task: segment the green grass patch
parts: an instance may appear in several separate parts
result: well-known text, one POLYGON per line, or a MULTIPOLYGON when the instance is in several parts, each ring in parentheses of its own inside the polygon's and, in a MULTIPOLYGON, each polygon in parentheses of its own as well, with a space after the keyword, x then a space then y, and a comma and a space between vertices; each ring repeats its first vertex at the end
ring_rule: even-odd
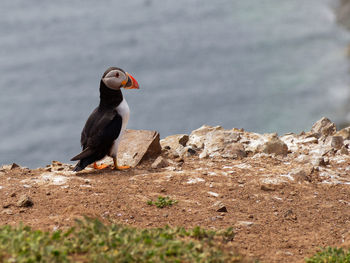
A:
POLYGON ((177 201, 175 200, 170 199, 170 197, 165 197, 159 196, 157 200, 155 201, 150 200, 146 203, 151 206, 154 205, 155 205, 159 208, 162 208, 172 206, 172 205, 177 203, 177 201))
POLYGON ((348 250, 344 250, 341 248, 336 248, 328 247, 317 253, 312 257, 305 260, 308 263, 350 263, 350 249, 348 250))
POLYGON ((188 230, 181 228, 172 228, 168 227, 152 229, 139 229, 115 224, 106 225, 97 220, 86 218, 82 220, 77 220, 75 226, 66 231, 45 232, 37 230, 33 230, 29 227, 24 226, 14 227, 6 226, 0 227, 0 262, 16 262, 20 263, 45 262, 150 262, 250 262, 231 250, 228 245, 234 237, 234 232, 232 228, 217 232, 206 230, 198 227, 188 230))

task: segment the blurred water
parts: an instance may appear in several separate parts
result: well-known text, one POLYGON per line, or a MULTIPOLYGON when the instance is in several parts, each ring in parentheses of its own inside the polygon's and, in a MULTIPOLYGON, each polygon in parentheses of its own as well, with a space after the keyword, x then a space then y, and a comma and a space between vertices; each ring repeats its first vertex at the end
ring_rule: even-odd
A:
POLYGON ((67 161, 80 151, 79 141, 81 130, 89 114, 98 103, 98 86, 101 75, 108 66, 118 66, 133 74, 140 84, 141 90, 123 91, 131 109, 129 128, 158 130, 162 137, 177 133, 188 133, 204 124, 221 125, 227 128, 235 127, 257 132, 296 132, 309 129, 313 122, 325 115, 339 122, 347 118, 345 108, 349 93, 348 66, 344 49, 349 39, 349 34, 335 24, 328 0, 248 0, 244 1, 224 0, 212 1, 186 0, 170 1, 137 0, 127 1, 75 1, 3 0, 0 4, 0 139, 0 164, 14 162, 31 167, 43 166, 52 160, 67 161))

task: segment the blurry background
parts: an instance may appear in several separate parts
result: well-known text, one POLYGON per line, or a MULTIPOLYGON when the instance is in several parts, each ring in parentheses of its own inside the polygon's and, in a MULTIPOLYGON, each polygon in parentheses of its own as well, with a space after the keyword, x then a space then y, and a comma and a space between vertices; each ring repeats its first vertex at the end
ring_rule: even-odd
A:
POLYGON ((241 0, 200 1, 196 0, 154 0, 108 1, 79 0, 75 1, 2 0, 0 6, 0 164, 15 162, 31 168, 44 166, 52 160, 67 161, 80 151, 80 133, 87 118, 98 102, 100 77, 108 66, 119 66, 132 74, 138 80, 141 90, 123 91, 131 109, 129 128, 158 130, 162 137, 177 133, 188 133, 204 124, 221 125, 226 128, 239 128, 260 133, 273 132, 282 133, 309 130, 314 122, 325 115, 338 124, 349 121, 349 69, 346 50, 350 37, 349 31, 337 24, 330 0, 241 0))

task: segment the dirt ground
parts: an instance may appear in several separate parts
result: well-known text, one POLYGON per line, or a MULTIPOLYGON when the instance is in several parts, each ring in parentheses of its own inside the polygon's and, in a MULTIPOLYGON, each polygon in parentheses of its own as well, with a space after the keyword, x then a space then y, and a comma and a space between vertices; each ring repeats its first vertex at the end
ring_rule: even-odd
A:
MULTIPOLYGON (((236 234, 231 246, 243 254, 259 259, 263 262, 303 262, 304 258, 313 255, 321 246, 350 246, 350 185, 320 183, 320 171, 313 170, 308 181, 288 181, 270 186, 264 186, 260 179, 276 175, 285 175, 300 165, 290 161, 284 161, 274 156, 262 156, 255 158, 246 158, 241 160, 213 159, 198 159, 198 157, 189 157, 166 168, 151 169, 150 160, 135 168, 125 171, 117 171, 109 169, 99 171, 91 170, 76 174, 64 171, 50 172, 51 168, 42 168, 34 170, 19 168, 0 171, 0 185, 1 201, 0 224, 16 225, 21 222, 38 229, 62 229, 73 224, 75 218, 85 215, 137 227, 156 227, 165 225, 191 227, 199 225, 209 229, 222 229, 234 226, 236 234), (174 206, 161 209, 147 204, 148 200, 155 200, 159 196, 167 196, 178 201, 174 206), (33 206, 21 207, 18 200, 25 194, 33 200, 33 206), (226 206, 227 212, 217 212, 218 208, 226 206)), ((348 158, 345 162, 328 164, 332 170, 345 169, 350 163, 348 158)))

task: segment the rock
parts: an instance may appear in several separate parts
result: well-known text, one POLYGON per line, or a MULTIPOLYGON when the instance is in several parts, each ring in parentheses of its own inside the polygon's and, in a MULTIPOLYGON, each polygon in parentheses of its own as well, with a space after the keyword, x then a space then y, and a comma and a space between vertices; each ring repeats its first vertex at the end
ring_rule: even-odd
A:
POLYGON ((211 196, 218 197, 219 197, 219 194, 211 191, 206 192, 211 196))
POLYGON ((325 157, 317 157, 313 158, 311 162, 313 164, 311 165, 318 166, 326 166, 327 164, 324 158, 325 157))
MULTIPOLYGON (((118 165, 125 165, 133 167, 137 166, 141 162, 148 159, 155 158, 159 156, 161 152, 160 140, 159 133, 155 131, 143 130, 132 130, 128 129, 125 132, 120 143, 118 151, 118 165)), ((107 157, 101 162, 108 164, 113 164, 111 157, 107 157)))
POLYGON ((212 127, 207 125, 203 125, 202 127, 193 131, 192 132, 189 137, 189 142, 188 140, 187 145, 191 145, 194 146, 199 149, 203 149, 204 148, 204 144, 206 140, 206 137, 208 133, 214 131, 222 130, 224 129, 220 126, 212 127))
POLYGON ((13 215, 14 214, 12 210, 10 209, 5 209, 0 213, 3 215, 13 215))
POLYGON ((339 136, 343 137, 344 140, 349 140, 350 138, 350 127, 345 127, 347 128, 344 128, 340 130, 335 133, 335 136, 339 136))
POLYGON ((348 149, 344 146, 340 149, 340 153, 344 155, 348 155, 349 153, 348 149))
POLYGON ((331 146, 336 149, 338 150, 341 149, 344 144, 344 140, 342 136, 332 136, 331 141, 331 146))
POLYGON ((284 218, 288 220, 296 221, 297 219, 297 217, 293 210, 289 209, 291 210, 287 210, 284 214, 284 218))
POLYGON ((215 209, 216 212, 220 212, 224 213, 228 212, 226 206, 220 201, 218 201, 214 203, 211 207, 211 208, 215 209))
POLYGON ((178 134, 176 135, 172 135, 160 140, 160 144, 163 150, 164 149, 176 149, 180 146, 186 146, 187 143, 189 139, 189 136, 186 134, 178 134))
POLYGON ((243 158, 247 156, 244 146, 242 143, 233 143, 226 145, 226 146, 223 151, 222 156, 222 157, 227 158, 238 159, 243 158))
POLYGON ((306 168, 301 168, 293 170, 290 174, 294 179, 294 180, 298 182, 302 182, 306 181, 311 182, 311 175, 313 171, 313 167, 304 167, 306 168))
POLYGON ((152 163, 151 168, 155 169, 162 168, 169 166, 169 165, 168 161, 161 156, 160 156, 158 157, 157 157, 155 161, 152 163))
POLYGON ((195 154, 196 154, 196 150, 193 149, 192 146, 185 146, 187 147, 183 147, 180 151, 180 149, 178 149, 179 157, 183 158, 185 157, 189 157, 195 154))
POLYGON ((199 154, 199 158, 201 159, 208 158, 209 157, 208 153, 204 150, 199 154))
POLYGON ((263 145, 263 152, 269 154, 286 155, 288 154, 288 148, 286 144, 282 141, 276 137, 273 137, 267 142, 263 145))
MULTIPOLYGON (((240 135, 237 132, 228 130, 214 130, 216 131, 209 132, 206 137, 204 145, 204 150, 208 153, 210 157, 213 157, 220 156, 225 153, 225 148, 229 145, 235 143, 240 139, 240 135)), ((244 152, 244 147, 243 150, 244 152)))
POLYGON ((285 186, 288 182, 284 179, 280 177, 267 177, 269 178, 265 178, 260 181, 260 189, 264 191, 275 191, 284 188, 285 186))
POLYGON ((332 135, 336 132, 336 127, 334 123, 332 122, 327 118, 323 117, 323 118, 316 122, 312 127, 311 132, 312 132, 316 134, 318 138, 321 137, 326 137, 332 135))
POLYGON ((32 200, 29 196, 25 195, 22 195, 19 199, 17 203, 17 206, 20 207, 30 207, 34 205, 32 204, 34 204, 32 200))
POLYGON ((1 169, 5 171, 8 170, 12 170, 17 168, 21 168, 20 167, 18 164, 14 163, 8 165, 4 165, 0 168, 3 168, 1 169))
POLYGON ((220 212, 226 212, 224 213, 228 212, 226 206, 223 205, 215 211, 220 212))
POLYGON ((61 162, 53 160, 51 165, 54 166, 62 166, 63 164, 61 162))
POLYGON ((254 223, 250 221, 238 221, 237 224, 237 226, 242 226, 249 227, 253 225, 254 223))
POLYGON ((11 203, 7 203, 2 206, 4 208, 9 208, 12 204, 11 203))

